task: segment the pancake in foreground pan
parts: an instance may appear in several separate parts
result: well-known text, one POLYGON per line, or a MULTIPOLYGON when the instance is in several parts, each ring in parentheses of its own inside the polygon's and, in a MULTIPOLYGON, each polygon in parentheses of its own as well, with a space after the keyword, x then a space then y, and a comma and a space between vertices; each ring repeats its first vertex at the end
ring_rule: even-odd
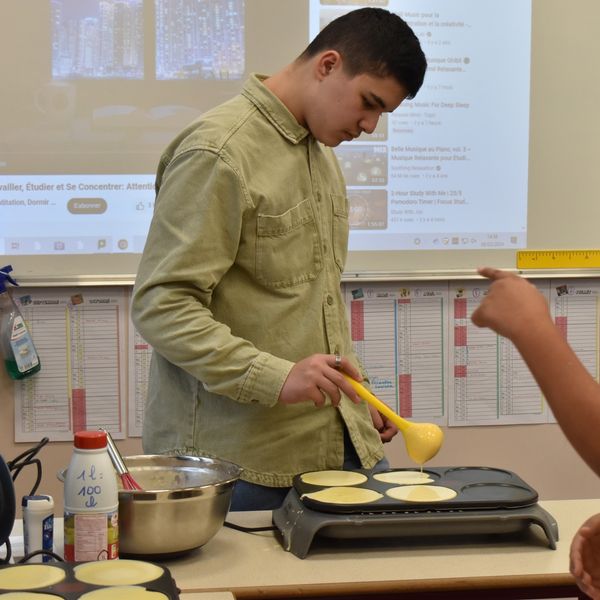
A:
POLYGON ((362 484, 367 481, 367 477, 361 473, 351 471, 333 470, 324 470, 304 473, 300 477, 302 482, 314 485, 335 487, 338 486, 350 486, 362 484))
POLYGON ((408 485, 386 489, 386 495, 392 498, 409 502, 420 502, 424 503, 445 501, 453 499, 457 496, 457 492, 450 488, 440 486, 424 485, 408 485))
POLYGON ((391 483, 401 485, 416 485, 434 482, 434 480, 428 473, 419 471, 391 471, 387 472, 376 473, 372 476, 376 480, 387 483, 391 483))
POLYGON ((303 494, 302 498, 306 497, 320 502, 332 504, 364 504, 373 502, 383 497, 380 493, 370 489, 351 487, 330 487, 314 492, 303 494))

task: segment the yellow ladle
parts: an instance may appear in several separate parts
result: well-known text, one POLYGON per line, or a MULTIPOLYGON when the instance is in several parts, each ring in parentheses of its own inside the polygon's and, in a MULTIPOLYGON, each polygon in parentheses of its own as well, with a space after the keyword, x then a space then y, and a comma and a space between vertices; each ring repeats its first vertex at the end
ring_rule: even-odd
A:
POLYGON ((369 403, 396 425, 403 435, 408 454, 412 460, 421 465, 435 456, 441 447, 444 435, 440 427, 436 424, 411 422, 399 416, 361 384, 345 373, 342 373, 362 399, 369 403))

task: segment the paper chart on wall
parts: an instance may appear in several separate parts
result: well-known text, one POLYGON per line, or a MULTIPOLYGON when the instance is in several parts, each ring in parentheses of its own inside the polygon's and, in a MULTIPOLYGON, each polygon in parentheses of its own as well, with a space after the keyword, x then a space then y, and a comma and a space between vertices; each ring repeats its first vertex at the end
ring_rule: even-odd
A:
POLYGON ((128 426, 128 435, 132 437, 140 437, 142 433, 145 403, 148 389, 148 380, 150 363, 152 352, 152 346, 145 341, 135 328, 129 319, 129 348, 128 352, 129 364, 129 385, 128 426))
MULTIPOLYGON (((588 279, 574 279, 572 280, 552 280, 550 291, 550 309, 556 325, 573 349, 576 354, 593 378, 598 382, 599 376, 599 357, 600 353, 599 342, 600 282, 588 279)), ((549 408, 549 419, 555 423, 555 419, 549 408)))
POLYGON ((19 289, 12 294, 29 326, 41 361, 42 370, 34 376, 15 383, 15 442, 34 442, 45 436, 57 441, 72 441, 75 430, 107 428, 118 440, 125 435, 125 400, 124 339, 126 312, 124 289, 101 288, 19 289))
MULTIPOLYGON (((488 291, 489 283, 482 281, 450 283, 450 325, 449 414, 449 426, 486 425, 499 425, 529 423, 544 423, 548 421, 548 408, 543 396, 525 363, 512 343, 489 329, 476 327, 471 321, 470 317, 488 291)), ((535 282, 536 287, 548 298, 549 282, 545 280, 535 282)))
POLYGON ((360 287, 346 285, 345 297, 350 323, 353 346, 370 379, 370 388, 375 395, 393 410, 409 420, 425 421, 446 424, 446 399, 445 374, 447 370, 446 341, 446 320, 448 289, 447 284, 437 284, 421 285, 404 284, 398 285, 385 284, 360 287))

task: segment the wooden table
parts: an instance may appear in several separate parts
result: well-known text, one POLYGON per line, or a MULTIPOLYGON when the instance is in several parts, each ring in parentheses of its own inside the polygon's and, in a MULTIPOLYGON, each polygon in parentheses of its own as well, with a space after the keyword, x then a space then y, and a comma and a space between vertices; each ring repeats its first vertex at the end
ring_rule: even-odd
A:
MULTIPOLYGON (((373 598, 380 600, 402 599, 429 600, 522 600, 556 598, 587 598, 578 591, 569 572, 569 546, 575 531, 586 518, 600 511, 600 500, 564 500, 539 503, 558 521, 560 539, 555 550, 551 550, 541 528, 533 526, 525 534, 484 536, 459 536, 413 540, 384 539, 376 540, 330 540, 319 538, 314 542, 306 558, 301 559, 284 550, 275 532, 246 533, 224 527, 203 547, 177 559, 160 562, 168 567, 182 593, 181 600, 226 600, 230 598, 272 600, 296 598, 310 599, 343 598, 354 600, 373 598)), ((229 513, 228 521, 249 527, 267 526, 271 524, 271 511, 229 513)), ((62 545, 62 519, 56 519, 55 532, 56 549, 62 545)), ((15 524, 14 535, 20 535, 21 521, 15 524)))

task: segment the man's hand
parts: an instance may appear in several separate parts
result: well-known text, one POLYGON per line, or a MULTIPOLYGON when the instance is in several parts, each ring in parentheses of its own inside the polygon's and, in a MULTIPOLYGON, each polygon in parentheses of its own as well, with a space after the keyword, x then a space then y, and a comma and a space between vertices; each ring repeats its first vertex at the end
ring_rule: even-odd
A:
POLYGON ((292 368, 280 392, 279 402, 283 404, 292 404, 311 400, 317 406, 323 406, 329 396, 332 406, 338 406, 341 399, 340 390, 350 398, 355 404, 362 401, 353 388, 340 371, 340 369, 355 379, 362 380, 362 376, 347 358, 342 357, 338 365, 335 355, 329 354, 314 354, 296 363, 292 368))
POLYGON ((385 416, 378 412, 376 408, 369 404, 369 409, 374 427, 379 432, 381 441, 385 443, 389 442, 398 432, 397 426, 390 421, 385 416))

